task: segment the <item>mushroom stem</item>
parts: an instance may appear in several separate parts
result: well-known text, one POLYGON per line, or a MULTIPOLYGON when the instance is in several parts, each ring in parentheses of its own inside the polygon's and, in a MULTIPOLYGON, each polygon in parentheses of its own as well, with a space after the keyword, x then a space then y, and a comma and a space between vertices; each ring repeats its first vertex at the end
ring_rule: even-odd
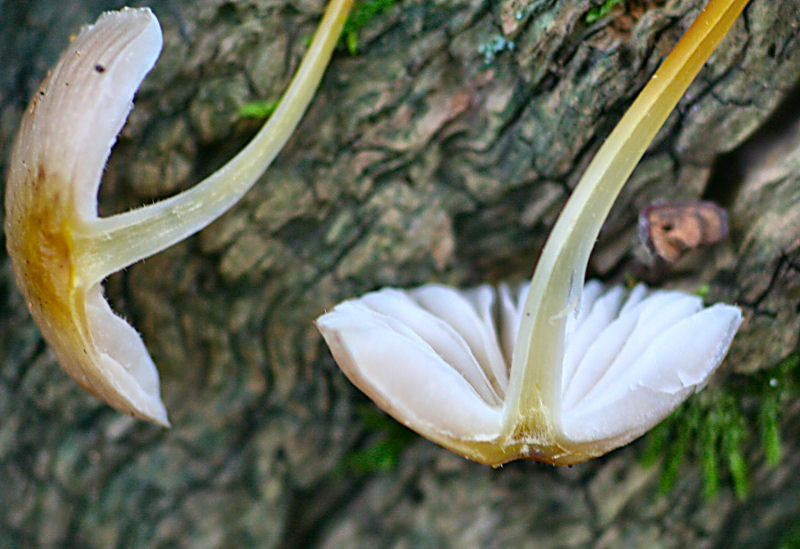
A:
POLYGON ((353 1, 349 0, 332 0, 328 5, 307 52, 274 113, 249 144, 226 164, 197 185, 172 197, 144 207, 86 223, 73 233, 74 251, 88 267, 82 275, 87 282, 100 281, 110 274, 158 252, 204 228, 239 200, 252 186, 275 158, 295 129, 314 95, 337 42, 353 1))
POLYGON ((652 140, 691 82, 747 4, 748 0, 711 0, 650 80, 598 151, 564 207, 545 245, 535 271, 523 311, 512 363, 504 420, 504 436, 535 439, 548 436, 548 429, 533 428, 534 420, 546 418, 548 422, 560 422, 559 396, 561 391, 561 367, 564 351, 564 336, 567 317, 579 304, 591 249, 618 194, 652 140))

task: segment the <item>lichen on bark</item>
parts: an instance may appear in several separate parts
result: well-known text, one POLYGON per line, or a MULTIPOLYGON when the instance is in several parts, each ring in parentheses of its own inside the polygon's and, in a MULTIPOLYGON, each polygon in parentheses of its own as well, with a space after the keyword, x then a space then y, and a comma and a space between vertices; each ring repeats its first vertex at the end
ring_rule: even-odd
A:
MULTIPOLYGON (((563 470, 521 462, 493 472, 412 437, 385 470, 354 469, 346 464, 397 433, 358 412, 366 403, 338 372, 310 321, 338 301, 384 285, 408 286, 436 280, 458 285, 528 276, 556 215, 593 153, 700 8, 698 0, 629 1, 591 24, 585 15, 601 2, 587 0, 405 1, 377 15, 360 33, 358 54, 339 49, 308 115, 274 166, 237 207, 196 237, 109 279, 107 297, 141 332, 159 368, 174 427, 167 432, 123 417, 82 392, 57 369, 14 288, 6 255, 0 259, 0 478, 5 489, 0 520, 2 542, 43 547, 180 546, 340 547, 345 546, 565 546, 758 547, 789 530, 798 505, 782 496, 800 489, 791 472, 798 464, 797 406, 791 401, 783 409, 785 457, 776 471, 760 466, 757 437, 752 437, 752 497, 742 503, 724 486, 712 504, 698 504, 700 469, 684 466, 672 492, 657 494, 658 470, 639 467, 640 443, 583 466, 563 470)), ((669 120, 617 202, 592 258, 591 273, 610 280, 633 274, 690 290, 709 283, 712 299, 738 302, 749 316, 722 371, 753 372, 776 364, 798 346, 800 149, 793 107, 800 64, 797 26, 800 2, 754 0, 669 120), (694 254, 668 271, 643 267, 635 236, 635 214, 653 200, 702 196, 720 201, 732 215, 729 240, 694 254)), ((237 115, 242 104, 276 99, 296 66, 323 7, 323 1, 151 1, 165 31, 165 53, 144 85, 106 171, 100 201, 104 215, 174 193, 214 170, 251 137, 259 123, 237 115)), ((0 2, 0 40, 8 66, 0 77, 0 157, 4 163, 24 104, 72 32, 118 2, 90 0, 56 4, 39 0, 23 3, 0 2)))

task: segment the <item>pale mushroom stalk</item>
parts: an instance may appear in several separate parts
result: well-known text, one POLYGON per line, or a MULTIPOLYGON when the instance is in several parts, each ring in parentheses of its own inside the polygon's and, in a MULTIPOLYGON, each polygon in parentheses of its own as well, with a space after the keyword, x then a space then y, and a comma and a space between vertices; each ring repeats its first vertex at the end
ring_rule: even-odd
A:
POLYGON ((153 204, 108 217, 95 219, 74 229, 74 252, 81 263, 87 266, 82 275, 83 279, 98 281, 113 273, 154 254, 184 239, 205 227, 232 206, 249 190, 278 154, 290 137, 314 95, 339 37, 353 0, 333 0, 329 4, 304 57, 275 111, 249 144, 227 163, 205 179, 186 191, 153 204))
POLYGON ((65 371, 85 389, 120 411, 164 425, 170 425, 161 399, 158 372, 138 333, 111 309, 103 296, 101 281, 110 274, 156 253, 203 228, 230 208, 258 179, 290 137, 314 95, 344 25, 353 0, 332 0, 328 5, 307 52, 273 115, 247 146, 220 169, 193 188, 154 204, 106 218, 97 217, 97 192, 108 155, 131 108, 134 93, 159 56, 162 40, 159 24, 149 8, 127 9, 102 14, 94 25, 83 28, 45 79, 24 113, 10 159, 6 193, 6 242, 16 279, 35 320, 65 371))
POLYGON ((650 143, 691 82, 746 5, 748 0, 710 0, 598 151, 567 202, 547 240, 530 284, 514 290, 506 285, 460 290, 433 284, 407 290, 387 288, 339 304, 316 322, 336 361, 349 379, 396 419, 435 442, 473 460, 496 466, 515 459, 528 458, 561 465, 579 463, 623 445, 650 429, 707 382, 724 357, 743 316, 737 307, 719 303, 704 309, 701 298, 677 291, 649 291, 641 284, 630 290, 619 287, 604 290, 595 280, 583 285, 590 252, 616 197, 650 143))
MULTIPOLYGON (((553 366, 562 363, 564 351, 564 336, 567 314, 578 306, 591 249, 618 194, 658 131, 699 71, 724 37, 749 0, 710 0, 703 10, 650 80, 598 151, 575 188, 551 231, 536 267, 521 319, 511 371, 504 424, 504 436, 540 439, 559 446, 559 441, 550 434, 531 427, 531 418, 541 418, 543 408, 559 414, 558 397, 561 390, 561 369, 553 366)), ((560 418, 551 415, 548 424, 560 418)))

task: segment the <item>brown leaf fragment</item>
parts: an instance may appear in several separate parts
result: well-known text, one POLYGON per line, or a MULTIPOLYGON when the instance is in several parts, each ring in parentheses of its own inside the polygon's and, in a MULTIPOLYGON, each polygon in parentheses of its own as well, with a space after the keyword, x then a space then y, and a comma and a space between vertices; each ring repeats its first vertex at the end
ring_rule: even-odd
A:
POLYGON ((642 210, 639 216, 639 238, 652 253, 668 262, 674 262, 681 258, 685 252, 703 245, 716 243, 727 236, 729 229, 727 212, 715 203, 707 201, 682 201, 678 202, 663 202, 649 205, 642 210))

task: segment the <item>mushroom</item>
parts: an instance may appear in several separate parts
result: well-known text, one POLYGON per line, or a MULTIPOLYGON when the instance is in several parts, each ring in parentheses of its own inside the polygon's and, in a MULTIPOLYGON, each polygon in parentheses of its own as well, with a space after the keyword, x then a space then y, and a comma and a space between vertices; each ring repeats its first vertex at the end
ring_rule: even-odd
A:
POLYGON ((724 357, 742 318, 739 308, 719 303, 704 310, 700 298, 676 291, 649 291, 641 284, 629 292, 618 286, 605 291, 597 281, 583 285, 589 254, 616 196, 668 115, 744 7, 748 0, 711 0, 654 75, 598 151, 562 211, 546 243, 530 283, 514 290, 504 284, 495 289, 485 285, 465 291, 432 284, 405 291, 388 288, 339 304, 315 322, 344 374, 395 419, 435 442, 470 459, 495 466, 521 457, 561 465, 579 463, 630 442, 659 422, 692 393, 702 388, 724 357))
POLYGON ((333 0, 328 6, 306 54, 273 115, 250 143, 223 167, 189 190, 154 204, 104 218, 97 217, 97 193, 106 160, 132 106, 133 95, 159 55, 163 39, 156 16, 146 7, 103 13, 94 25, 83 28, 44 80, 25 112, 12 150, 5 200, 5 227, 7 246, 15 277, 34 318, 65 371, 85 389, 122 412, 166 426, 170 425, 160 395, 158 372, 137 331, 111 309, 103 294, 102 279, 199 231, 232 206, 253 185, 287 141, 313 97, 340 33, 353 0, 333 0))

